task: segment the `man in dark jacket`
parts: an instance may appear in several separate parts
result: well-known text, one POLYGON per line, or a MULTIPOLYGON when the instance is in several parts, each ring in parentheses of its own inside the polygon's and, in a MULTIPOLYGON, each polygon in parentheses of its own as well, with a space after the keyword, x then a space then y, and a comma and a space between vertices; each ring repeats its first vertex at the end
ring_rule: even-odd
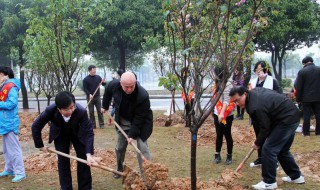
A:
POLYGON ((302 103, 303 115, 303 136, 310 136, 310 118, 313 113, 315 115, 316 123, 316 132, 315 130, 316 135, 320 135, 320 67, 316 66, 313 62, 312 57, 308 56, 301 61, 304 66, 298 73, 297 78, 295 82, 296 92, 296 102, 302 103))
POLYGON ((259 134, 251 148, 258 149, 264 141, 262 149, 262 176, 263 180, 259 183, 252 186, 255 189, 273 189, 277 188, 276 175, 278 160, 284 171, 288 176, 281 179, 286 182, 301 184, 305 182, 304 177, 302 176, 299 168, 290 152, 290 148, 293 142, 295 134, 295 131, 299 124, 299 112, 293 102, 283 95, 269 89, 263 88, 256 88, 250 91, 244 87, 233 87, 230 92, 231 100, 242 108, 246 108, 246 110, 255 124, 260 127, 259 134))
POLYGON ((98 118, 100 128, 103 129, 104 127, 104 120, 103 116, 101 112, 101 104, 100 91, 100 87, 101 85, 105 86, 106 85, 106 81, 96 74, 96 66, 92 65, 88 66, 89 75, 84 78, 83 81, 83 89, 86 95, 87 99, 89 112, 90 120, 93 126, 93 128, 96 128, 96 124, 94 112, 94 107, 96 107, 98 118))
MULTIPOLYGON (((137 146, 145 157, 149 160, 150 158, 150 154, 147 142, 147 140, 152 133, 153 127, 153 114, 150 108, 150 103, 149 96, 147 92, 136 80, 136 76, 131 72, 126 72, 122 74, 120 80, 116 79, 110 82, 106 88, 103 98, 102 109, 101 111, 104 113, 108 110, 110 103, 113 97, 115 109, 115 120, 127 134, 129 139, 127 140, 121 132, 117 130, 117 144, 115 149, 117 162, 117 171, 123 171, 123 162, 124 162, 127 145, 133 141, 133 139, 137 140, 137 146)), ((139 165, 142 173, 142 160, 141 155, 137 154, 139 165)), ((114 178, 118 178, 122 176, 115 174, 114 173, 114 178)))
MULTIPOLYGON (((87 111, 80 104, 76 104, 74 96, 69 92, 59 92, 55 98, 55 103, 47 107, 44 112, 42 112, 32 125, 32 134, 36 148, 39 148, 41 151, 48 152, 47 147, 43 143, 41 132, 44 126, 50 121, 49 143, 54 142, 55 149, 64 153, 69 154, 70 152, 70 143, 72 143, 76 153, 77 157, 87 160, 87 165, 79 162, 77 162, 77 170, 78 190, 92 190, 92 180, 90 168, 89 166, 96 163, 92 156, 93 152, 94 134, 92 125, 88 118, 87 111)), ((72 190, 72 179, 70 167, 70 159, 62 156, 58 155, 58 168, 60 185, 62 190, 72 190)))

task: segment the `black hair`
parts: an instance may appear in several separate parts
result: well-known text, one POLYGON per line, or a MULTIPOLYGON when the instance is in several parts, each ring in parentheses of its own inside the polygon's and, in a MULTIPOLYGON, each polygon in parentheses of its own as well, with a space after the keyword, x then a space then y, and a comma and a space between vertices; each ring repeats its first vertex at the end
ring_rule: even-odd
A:
POLYGON ((224 68, 223 70, 222 66, 219 65, 215 67, 214 70, 216 76, 215 80, 216 92, 220 91, 219 90, 219 86, 220 86, 219 84, 222 79, 223 79, 224 75, 224 68))
POLYGON ((63 108, 61 109, 68 108, 71 104, 72 102, 75 103, 75 98, 73 94, 67 91, 62 91, 57 94, 55 98, 55 102, 56 106, 60 109, 63 108))
POLYGON ((96 68, 96 66, 95 65, 91 65, 88 67, 88 71, 90 71, 94 68, 96 68))
POLYGON ((119 69, 118 68, 117 73, 121 78, 121 76, 124 72, 124 70, 123 69, 119 69))
POLYGON ((267 63, 264 61, 259 61, 255 64, 254 69, 255 72, 257 68, 259 65, 262 67, 264 73, 266 73, 271 76, 272 75, 271 72, 267 67, 267 63))
POLYGON ((246 87, 242 86, 236 86, 234 87, 230 90, 229 95, 230 97, 236 95, 237 93, 240 97, 241 96, 246 92, 247 93, 249 93, 249 91, 246 87))
POLYGON ((307 57, 303 58, 302 63, 303 65, 310 62, 313 63, 313 58, 310 56, 305 56, 307 57))
POLYGON ((2 73, 10 78, 14 78, 14 74, 13 70, 9 67, 4 66, 0 66, 0 73, 2 73))

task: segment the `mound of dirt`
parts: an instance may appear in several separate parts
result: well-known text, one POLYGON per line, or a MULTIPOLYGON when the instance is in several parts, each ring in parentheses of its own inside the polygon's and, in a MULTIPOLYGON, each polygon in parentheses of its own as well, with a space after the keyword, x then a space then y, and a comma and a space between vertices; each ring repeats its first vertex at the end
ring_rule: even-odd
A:
MULTIPOLYGON (((31 155, 30 155, 24 159, 25 169, 26 171, 31 172, 37 173, 53 171, 57 171, 57 155, 53 153, 45 153, 40 151, 36 153, 31 155)), ((116 161, 115 159, 115 155, 113 151, 104 150, 100 149, 96 149, 94 154, 95 158, 99 164, 107 166, 115 166, 116 161)), ((71 170, 74 171, 76 170, 77 161, 73 160, 71 160, 71 170)), ((73 148, 72 150, 71 148, 70 155, 75 156, 75 152, 73 148)))
MULTIPOLYGON (((234 121, 232 128, 232 135, 234 143, 234 144, 247 145, 251 145, 255 138, 253 127, 249 126, 249 124, 244 121, 234 121)), ((208 117, 206 121, 204 123, 200 128, 198 132, 198 137, 197 142, 199 146, 214 145, 215 143, 216 136, 215 131, 213 118, 212 117, 208 117)), ((188 130, 180 130, 177 135, 176 138, 189 142, 191 141, 190 135, 190 131, 188 130)))
MULTIPOLYGON (((304 176, 315 181, 320 182, 320 151, 315 151, 317 152, 304 153, 300 153, 294 154, 294 158, 295 158, 299 166, 303 176, 304 176)), ((284 173, 281 169, 281 173, 284 174, 284 173)))

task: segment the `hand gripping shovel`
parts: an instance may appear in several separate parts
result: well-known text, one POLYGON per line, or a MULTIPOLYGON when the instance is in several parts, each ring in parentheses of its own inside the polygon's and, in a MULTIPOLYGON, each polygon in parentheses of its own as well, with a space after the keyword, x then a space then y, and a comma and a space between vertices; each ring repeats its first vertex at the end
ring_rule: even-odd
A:
MULTIPOLYGON (((51 148, 48 148, 48 151, 51 152, 52 152, 65 157, 76 160, 82 163, 87 164, 87 161, 83 159, 73 156, 70 155, 56 150, 51 148)), ((126 173, 120 172, 108 167, 100 165, 101 164, 92 164, 91 166, 95 167, 111 172, 125 177, 126 175, 126 173)))
POLYGON ((245 163, 251 155, 255 149, 253 148, 250 149, 250 150, 242 161, 236 169, 235 171, 236 173, 240 171, 243 167, 245 163))
MULTIPOLYGON (((98 86, 94 92, 92 96, 93 97, 94 97, 98 90, 102 84, 102 82, 100 82, 98 86)), ((91 102, 93 98, 91 99, 89 100, 85 108, 86 109, 91 102)))
MULTIPOLYGON (((127 140, 128 142, 129 140, 128 135, 126 134, 120 126, 114 119, 115 118, 111 117, 111 115, 107 112, 108 117, 111 118, 111 119, 116 126, 118 130, 122 133, 127 140)), ((146 157, 145 157, 135 144, 131 143, 130 143, 134 148, 138 154, 140 154, 141 157, 144 162, 147 161, 146 157)))

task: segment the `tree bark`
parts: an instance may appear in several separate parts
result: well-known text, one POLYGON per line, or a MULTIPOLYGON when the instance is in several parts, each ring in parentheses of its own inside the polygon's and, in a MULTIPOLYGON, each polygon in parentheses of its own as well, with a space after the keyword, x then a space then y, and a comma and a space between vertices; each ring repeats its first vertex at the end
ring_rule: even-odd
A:
POLYGON ((197 131, 191 133, 191 190, 195 190, 197 189, 196 185, 197 185, 196 166, 196 160, 197 144, 197 131))
POLYGON ((120 69, 123 69, 124 72, 126 67, 125 61, 126 59, 126 48, 124 46, 120 45, 119 48, 119 55, 120 69))

